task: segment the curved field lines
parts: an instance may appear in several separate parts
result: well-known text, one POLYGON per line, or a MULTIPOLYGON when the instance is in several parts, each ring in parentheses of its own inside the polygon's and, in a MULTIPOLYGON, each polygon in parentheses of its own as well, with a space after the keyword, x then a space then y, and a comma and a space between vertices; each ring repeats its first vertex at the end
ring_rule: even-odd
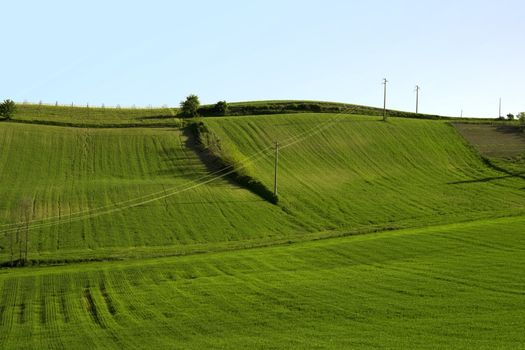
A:
POLYGON ((522 309, 525 304, 525 237, 523 233, 524 217, 512 218, 372 234, 260 249, 151 260, 105 263, 24 270, 0 275, 1 299, 0 347, 7 348, 201 348, 241 347, 266 348, 270 346, 293 348, 315 347, 466 348, 518 347, 525 341, 521 327, 525 319, 522 309))

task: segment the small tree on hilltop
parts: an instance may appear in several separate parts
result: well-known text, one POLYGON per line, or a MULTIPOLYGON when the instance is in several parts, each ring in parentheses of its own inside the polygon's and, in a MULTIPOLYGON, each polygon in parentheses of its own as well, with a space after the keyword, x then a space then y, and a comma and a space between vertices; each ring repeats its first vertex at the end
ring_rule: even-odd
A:
POLYGON ((524 126, 525 126, 525 112, 522 112, 518 113, 517 117, 520 122, 521 125, 524 126))
POLYGON ((512 113, 508 113, 510 114, 507 114, 507 119, 511 121, 515 119, 515 117, 512 113))
POLYGON ((12 116, 16 110, 16 104, 12 100, 8 99, 1 103, 0 106, 0 115, 1 117, 9 120, 12 116))
POLYGON ((217 115, 227 115, 229 109, 228 105, 226 101, 220 101, 216 103, 214 107, 214 110, 217 115))
POLYGON ((187 97, 185 101, 180 102, 181 112, 182 116, 186 118, 198 117, 198 110, 200 106, 200 102, 198 96, 193 94, 187 97))

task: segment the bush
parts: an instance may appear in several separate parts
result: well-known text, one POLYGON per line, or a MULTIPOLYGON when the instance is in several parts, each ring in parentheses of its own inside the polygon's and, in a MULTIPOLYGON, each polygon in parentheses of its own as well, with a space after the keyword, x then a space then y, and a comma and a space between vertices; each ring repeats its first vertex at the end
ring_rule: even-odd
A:
POLYGON ((8 120, 11 119, 12 116, 16 110, 16 105, 12 100, 8 99, 6 100, 0 104, 0 116, 8 120))
POLYGON ((216 103, 214 107, 214 111, 216 115, 221 115, 223 116, 228 114, 229 108, 229 107, 226 101, 220 101, 216 103))
POLYGON ((199 116, 198 111, 200 106, 200 102, 198 96, 193 94, 187 97, 185 101, 180 102, 181 112, 182 116, 186 118, 198 117, 199 116))
POLYGON ((519 113, 518 113, 517 117, 520 122, 521 125, 525 125, 525 112, 521 112, 519 113))

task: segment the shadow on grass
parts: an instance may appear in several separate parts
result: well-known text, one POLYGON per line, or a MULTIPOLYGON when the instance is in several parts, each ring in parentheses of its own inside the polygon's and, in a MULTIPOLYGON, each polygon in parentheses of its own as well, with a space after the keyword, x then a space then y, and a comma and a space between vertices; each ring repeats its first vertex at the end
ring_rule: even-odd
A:
POLYGON ((503 176, 489 177, 477 179, 468 180, 460 181, 450 182, 447 184, 456 185, 460 184, 477 183, 483 183, 487 182, 494 181, 511 178, 519 178, 525 180, 525 173, 519 173, 517 174, 511 174, 503 176))
MULTIPOLYGON (((209 152, 204 151, 198 142, 194 133, 188 126, 187 128, 178 129, 185 138, 182 149, 178 148, 166 148, 161 150, 159 155, 161 160, 169 165, 166 169, 158 170, 153 174, 161 176, 168 176, 172 178, 185 179, 194 181, 199 180, 207 182, 206 186, 226 188, 232 190, 248 190, 261 198, 261 194, 238 182, 234 174, 232 174, 232 167, 227 167, 209 152), (220 178, 224 181, 213 181, 220 178)), ((246 200, 218 201, 192 201, 176 203, 181 205, 188 204, 210 204, 233 203, 266 202, 266 197, 259 200, 250 199, 246 200)))
POLYGON ((488 158, 482 157, 483 163, 488 167, 498 172, 506 174, 505 175, 499 176, 488 177, 477 179, 468 180, 451 182, 447 183, 450 185, 466 184, 473 183, 483 183, 487 182, 500 180, 505 179, 515 178, 525 180, 525 172, 519 172, 517 173, 509 171, 495 164, 488 158))
POLYGON ((210 149, 203 149, 203 145, 200 143, 199 136, 200 130, 198 124, 195 123, 182 129, 183 134, 186 138, 185 144, 186 148, 198 156, 201 162, 205 165, 206 169, 216 177, 221 177, 231 185, 239 188, 243 188, 258 196, 266 201, 275 205, 278 203, 278 197, 259 181, 248 175, 239 173, 234 164, 229 163, 223 159, 218 155, 213 153, 210 149))
POLYGON ((171 204, 176 205, 182 205, 203 204, 215 204, 236 203, 256 203, 265 202, 265 200, 263 199, 253 199, 251 200, 211 200, 205 201, 207 200, 194 201, 178 202, 174 202, 171 204))
POLYGON ((171 119, 175 119, 178 117, 175 115, 158 115, 154 116, 142 116, 134 118, 134 119, 141 120, 156 120, 171 119))
POLYGON ((525 136, 523 127, 520 125, 501 125, 496 127, 496 131, 506 134, 510 134, 518 136, 525 136))

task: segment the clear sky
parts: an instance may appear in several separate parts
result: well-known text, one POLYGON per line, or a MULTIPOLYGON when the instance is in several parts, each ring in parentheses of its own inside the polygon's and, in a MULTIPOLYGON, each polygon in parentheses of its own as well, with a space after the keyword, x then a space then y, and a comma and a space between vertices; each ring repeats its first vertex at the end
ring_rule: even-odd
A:
POLYGON ((414 85, 421 85, 420 112, 458 116, 463 108, 466 116, 497 117, 498 99, 503 98, 503 113, 525 111, 525 0, 461 1, 401 1, 304 0, 198 1, 98 1, 19 0, 1 2, 0 34, 2 38, 0 97, 20 101, 101 105, 176 105, 188 94, 197 93, 205 104, 220 100, 235 101, 277 99, 302 99, 336 101, 376 106, 382 106, 382 77, 389 79, 388 106, 396 109, 413 110, 415 103, 414 85))

